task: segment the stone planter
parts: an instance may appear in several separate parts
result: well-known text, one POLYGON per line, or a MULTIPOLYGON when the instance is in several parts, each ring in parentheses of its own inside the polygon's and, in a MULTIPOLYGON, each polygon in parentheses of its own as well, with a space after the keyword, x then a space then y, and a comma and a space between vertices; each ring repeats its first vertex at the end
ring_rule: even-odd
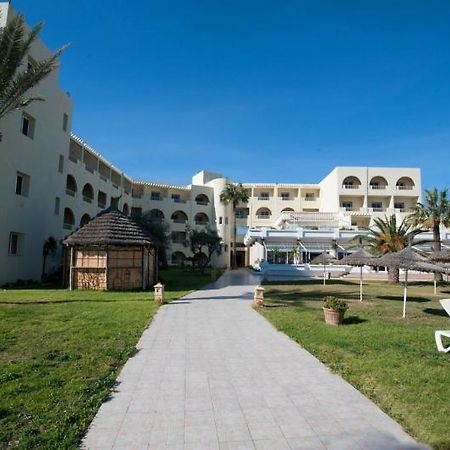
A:
POLYGON ((325 308, 323 308, 325 320, 325 323, 329 325, 334 325, 336 326, 342 324, 344 318, 345 312, 341 312, 335 311, 331 309, 325 308))

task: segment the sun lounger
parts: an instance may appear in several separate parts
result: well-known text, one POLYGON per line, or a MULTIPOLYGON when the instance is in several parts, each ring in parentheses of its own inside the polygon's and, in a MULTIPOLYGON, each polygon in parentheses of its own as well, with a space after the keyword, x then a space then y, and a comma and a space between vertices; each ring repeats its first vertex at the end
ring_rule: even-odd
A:
MULTIPOLYGON (((450 344, 448 347, 444 347, 442 340, 442 337, 446 337, 450 339, 450 330, 438 330, 436 331, 435 332, 435 339, 438 350, 440 352, 446 353, 450 352, 450 344)), ((440 302, 442 306, 449 316, 450 316, 450 299, 442 299, 444 300, 440 300, 440 302)))

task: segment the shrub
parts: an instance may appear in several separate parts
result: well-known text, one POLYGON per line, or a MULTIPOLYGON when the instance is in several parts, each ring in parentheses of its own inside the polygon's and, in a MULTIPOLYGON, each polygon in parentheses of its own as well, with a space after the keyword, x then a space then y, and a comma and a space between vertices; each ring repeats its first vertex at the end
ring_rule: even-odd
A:
POLYGON ((324 298, 324 302, 323 307, 327 309, 330 309, 337 312, 345 313, 348 309, 348 304, 344 301, 337 298, 333 296, 328 296, 324 298))

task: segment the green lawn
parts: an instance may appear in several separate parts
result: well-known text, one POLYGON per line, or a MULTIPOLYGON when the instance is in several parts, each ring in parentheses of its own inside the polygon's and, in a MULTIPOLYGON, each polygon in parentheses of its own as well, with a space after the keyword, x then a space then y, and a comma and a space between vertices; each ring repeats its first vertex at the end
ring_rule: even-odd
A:
POLYGON ((358 282, 335 281, 324 287, 319 281, 294 284, 282 284, 268 283, 265 294, 267 307, 262 309, 262 314, 278 328, 296 341, 373 400, 387 413, 402 424, 411 435, 440 449, 450 449, 450 354, 438 354, 433 337, 435 329, 450 329, 450 319, 438 303, 438 299, 450 297, 450 289, 448 285, 440 287, 438 296, 433 295, 432 283, 414 283, 410 286, 406 320, 402 320, 402 285, 393 286, 380 282, 365 282, 366 302, 358 302, 358 282), (325 295, 334 295, 348 301, 350 308, 347 312, 344 325, 339 327, 326 326, 323 321, 322 300, 325 295))
MULTIPOLYGON (((121 367, 133 353, 137 341, 157 309, 151 292, 105 292, 54 290, 0 290, 0 448, 37 449, 54 449, 77 448, 81 438, 100 405, 107 396, 121 367)), ((166 285, 167 299, 174 299, 210 281, 210 275, 201 275, 176 269, 170 269, 160 273, 166 285)))

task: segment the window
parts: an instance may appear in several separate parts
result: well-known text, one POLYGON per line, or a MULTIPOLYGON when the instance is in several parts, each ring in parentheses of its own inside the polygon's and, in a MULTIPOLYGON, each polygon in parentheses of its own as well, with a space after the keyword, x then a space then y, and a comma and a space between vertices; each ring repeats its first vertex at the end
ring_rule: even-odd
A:
POLYGON ((59 215, 60 209, 60 198, 58 197, 55 198, 54 211, 54 215, 59 215))
POLYGON ((16 177, 15 194, 27 197, 29 193, 30 177, 27 175, 23 173, 19 172, 16 173, 16 177))
POLYGON ((103 209, 106 207, 107 199, 107 194, 104 192, 99 190, 98 193, 98 207, 103 209))
POLYGON ((59 173, 63 173, 64 167, 64 157, 63 155, 59 155, 58 169, 59 173))
POLYGON ((223 223, 223 219, 220 215, 219 220, 219 224, 221 225, 223 223))
POLYGON ((400 209, 402 211, 406 210, 405 209, 405 203, 403 202, 395 202, 394 204, 394 208, 396 209, 400 209))
POLYGON ((381 212, 383 208, 382 203, 383 202, 372 202, 371 204, 371 208, 376 212, 381 212))
POLYGON ((260 200, 269 200, 270 194, 269 196, 269 192, 261 192, 258 198, 260 200))
POLYGON ((22 243, 23 239, 23 235, 20 233, 15 232, 11 232, 9 238, 9 242, 8 253, 11 255, 19 255, 21 252, 22 243))
POLYGON ((225 225, 228 225, 228 217, 225 217, 225 225))
POLYGON ((68 114, 64 113, 63 116, 63 121, 62 125, 63 131, 68 131, 68 124, 69 118, 68 114))
POLYGON ((161 200, 161 194, 160 192, 152 191, 151 194, 151 200, 155 200, 157 201, 161 200))
POLYGON ((343 201, 342 203, 342 207, 347 211, 352 211, 353 205, 351 201, 343 201))
POLYGON ((22 115, 21 130, 22 134, 32 139, 33 139, 34 135, 35 125, 35 119, 31 116, 29 114, 23 113, 22 115))
POLYGON ((290 196, 289 192, 282 192, 281 195, 281 199, 284 200, 289 200, 290 196))
POLYGON ((178 194, 172 194, 171 197, 173 201, 179 203, 181 198, 180 199, 180 195, 178 194))
POLYGON ((315 199, 315 193, 306 193, 305 196, 305 200, 308 201, 314 201, 315 199))

